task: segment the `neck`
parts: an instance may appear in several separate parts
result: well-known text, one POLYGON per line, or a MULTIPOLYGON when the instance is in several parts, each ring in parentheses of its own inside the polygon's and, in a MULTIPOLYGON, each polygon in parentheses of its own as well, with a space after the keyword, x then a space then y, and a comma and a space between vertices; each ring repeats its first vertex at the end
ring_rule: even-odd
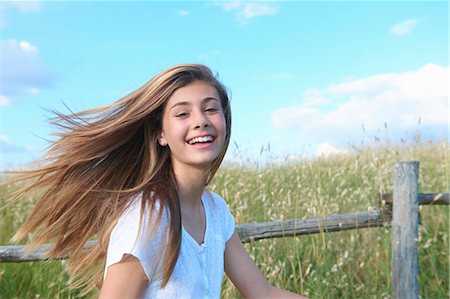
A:
POLYGON ((204 190, 206 184, 206 180, 207 170, 193 167, 191 168, 184 167, 180 169, 174 167, 174 172, 177 184, 179 199, 180 197, 180 206, 198 207, 201 203, 201 196, 204 190))

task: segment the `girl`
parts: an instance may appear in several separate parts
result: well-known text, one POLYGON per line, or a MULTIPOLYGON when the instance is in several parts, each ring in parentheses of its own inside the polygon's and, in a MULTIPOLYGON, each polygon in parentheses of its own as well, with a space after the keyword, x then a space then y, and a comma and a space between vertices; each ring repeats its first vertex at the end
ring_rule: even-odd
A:
POLYGON ((177 65, 158 74, 143 86, 122 99, 108 106, 69 115, 60 115, 52 122, 64 130, 50 147, 38 167, 23 174, 21 179, 33 179, 30 184, 17 192, 18 198, 33 193, 39 193, 40 199, 26 222, 15 235, 14 240, 19 240, 35 230, 38 234, 31 245, 54 240, 55 246, 49 253, 50 257, 69 253, 68 269, 78 280, 78 284, 92 287, 103 278, 99 298, 219 298, 224 270, 243 296, 249 298, 302 298, 297 295, 272 287, 263 276, 247 253, 234 229, 234 220, 222 198, 206 189, 223 159, 230 140, 231 126, 231 113, 227 91, 207 67, 202 65, 177 65), (87 251, 83 250, 84 244, 93 237, 98 238, 95 246, 87 251))

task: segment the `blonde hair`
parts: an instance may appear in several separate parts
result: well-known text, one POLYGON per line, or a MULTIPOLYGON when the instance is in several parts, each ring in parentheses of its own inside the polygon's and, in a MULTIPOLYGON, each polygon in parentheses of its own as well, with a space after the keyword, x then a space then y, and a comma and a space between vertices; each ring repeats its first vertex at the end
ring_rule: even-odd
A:
POLYGON ((16 181, 31 179, 29 184, 13 194, 17 200, 32 195, 38 195, 39 199, 29 217, 12 239, 17 241, 34 232, 36 236, 30 242, 31 247, 50 241, 56 243, 49 253, 49 258, 69 254, 67 265, 69 272, 75 279, 75 285, 90 290, 101 281, 110 234, 118 219, 131 202, 135 195, 142 194, 141 216, 145 205, 153 208, 157 202, 169 211, 168 242, 164 256, 164 267, 162 271, 162 287, 168 282, 178 258, 181 244, 181 215, 175 180, 172 168, 169 149, 159 146, 157 139, 162 127, 162 116, 165 104, 174 91, 195 81, 202 81, 212 85, 218 91, 226 122, 226 137, 224 147, 209 169, 206 184, 208 184, 221 164, 230 140, 231 128, 231 113, 227 91, 207 66, 195 64, 184 64, 171 67, 161 72, 141 87, 111 105, 67 115, 55 112, 57 116, 51 122, 63 131, 58 133, 59 139, 52 143, 35 168, 22 172, 16 181), (82 250, 87 240, 97 237, 97 242, 90 250, 82 250))

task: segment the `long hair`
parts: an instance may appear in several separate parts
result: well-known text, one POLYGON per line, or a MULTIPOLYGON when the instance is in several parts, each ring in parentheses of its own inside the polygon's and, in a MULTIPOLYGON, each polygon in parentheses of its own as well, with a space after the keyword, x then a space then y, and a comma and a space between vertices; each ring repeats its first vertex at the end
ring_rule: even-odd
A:
MULTIPOLYGON (((169 211, 168 238, 162 272, 162 286, 166 285, 172 273, 179 255, 181 244, 181 216, 179 200, 168 147, 161 147, 158 143, 158 137, 162 127, 162 116, 166 102, 177 89, 196 81, 206 82, 217 90, 226 121, 226 134, 225 143, 218 157, 213 161, 207 174, 206 185, 210 182, 222 161, 230 140, 231 128, 231 112, 227 90, 207 66, 195 64, 184 64, 171 67, 159 73, 144 85, 123 98, 107 106, 66 115, 55 112, 56 116, 51 123, 63 131, 56 134, 59 138, 52 143, 34 168, 21 172, 16 181, 27 180, 28 184, 14 193, 14 198, 19 199, 37 195, 39 199, 28 219, 13 237, 13 241, 17 241, 33 233, 34 237, 29 240, 31 248, 45 242, 54 242, 55 246, 48 253, 50 258, 65 255, 69 256, 67 266, 76 286, 82 286, 89 290, 95 287, 102 278, 106 252, 111 232, 119 218, 137 194, 142 194, 141 215, 145 205, 154 208, 157 201, 160 206, 159 212, 164 208, 169 211), (82 249, 86 242, 95 237, 98 242, 89 250, 82 249)), ((156 220, 161 218, 161 211, 156 220)))

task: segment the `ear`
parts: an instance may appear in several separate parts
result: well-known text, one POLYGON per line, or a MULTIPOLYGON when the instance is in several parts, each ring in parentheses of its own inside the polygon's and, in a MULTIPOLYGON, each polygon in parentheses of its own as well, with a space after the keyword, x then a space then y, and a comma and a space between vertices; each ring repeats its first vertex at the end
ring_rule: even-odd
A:
POLYGON ((167 146, 167 144, 168 144, 163 131, 161 131, 158 135, 158 143, 162 146, 167 146))

